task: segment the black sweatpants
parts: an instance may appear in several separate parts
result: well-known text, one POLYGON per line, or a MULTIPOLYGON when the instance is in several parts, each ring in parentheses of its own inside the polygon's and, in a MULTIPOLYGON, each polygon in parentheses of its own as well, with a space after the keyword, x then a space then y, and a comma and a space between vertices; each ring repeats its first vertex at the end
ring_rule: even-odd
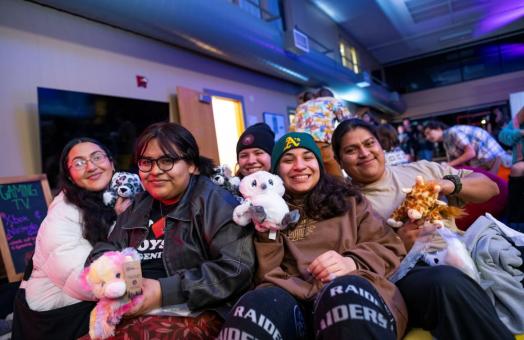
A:
POLYGON ((506 208, 507 212, 507 221, 509 226, 516 230, 520 232, 524 232, 524 176, 514 177, 510 176, 508 186, 508 199, 506 208))
POLYGON ((378 293, 368 281, 358 276, 345 276, 336 279, 322 289, 314 303, 300 302, 285 290, 278 287, 261 288, 244 294, 230 312, 217 339, 222 340, 259 339, 350 339, 396 339, 396 328, 394 318, 378 293))
POLYGON ((459 339, 491 340, 514 339, 512 334, 499 319, 493 306, 487 295, 476 282, 456 268, 449 266, 429 266, 419 263, 403 278, 396 283, 400 290, 408 309, 410 326, 422 328, 431 332, 435 338, 448 340, 459 339))

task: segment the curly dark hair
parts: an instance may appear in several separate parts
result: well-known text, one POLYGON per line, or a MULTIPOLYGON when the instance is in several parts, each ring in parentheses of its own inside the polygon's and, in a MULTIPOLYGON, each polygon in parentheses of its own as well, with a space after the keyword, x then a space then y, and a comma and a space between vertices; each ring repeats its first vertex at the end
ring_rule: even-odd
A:
POLYGON ((80 211, 83 222, 83 235, 93 247, 96 242, 107 240, 107 235, 110 227, 116 219, 116 214, 113 208, 105 205, 103 202, 103 190, 98 192, 94 192, 86 190, 77 186, 71 179, 68 167, 68 156, 71 149, 78 144, 89 142, 97 145, 104 151, 112 163, 112 157, 108 148, 95 139, 83 137, 73 139, 67 143, 63 149, 60 157, 59 172, 58 178, 60 191, 64 193, 66 201, 78 207, 80 211))
MULTIPOLYGON (((305 214, 309 218, 317 220, 323 220, 342 215, 348 211, 351 207, 348 197, 355 197, 358 204, 362 201, 362 194, 350 184, 341 178, 330 175, 321 170, 319 182, 311 191, 307 193, 304 199, 301 214, 305 214)), ((293 201, 293 197, 287 193, 285 196, 286 201, 293 201)))
POLYGON ((198 145, 194 137, 189 130, 179 124, 170 122, 159 122, 151 125, 146 128, 138 138, 134 154, 135 162, 142 156, 151 140, 157 139, 160 147, 165 154, 175 158, 182 157, 186 161, 195 165, 199 171, 199 174, 208 177, 214 173, 214 165, 212 160, 206 157, 200 155, 198 145))

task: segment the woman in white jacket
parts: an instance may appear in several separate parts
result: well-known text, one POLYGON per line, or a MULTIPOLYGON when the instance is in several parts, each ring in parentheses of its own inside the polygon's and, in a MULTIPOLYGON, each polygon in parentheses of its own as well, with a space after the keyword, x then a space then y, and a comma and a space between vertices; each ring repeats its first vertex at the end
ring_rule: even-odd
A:
POLYGON ((72 140, 64 147, 60 159, 60 193, 55 197, 48 210, 48 214, 40 226, 36 241, 32 272, 28 280, 22 283, 15 302, 13 333, 13 339, 59 339, 76 338, 88 332, 89 311, 94 307, 92 294, 82 286, 79 277, 87 257, 96 242, 106 240, 109 229, 116 219, 117 213, 123 211, 130 204, 129 200, 118 199, 115 208, 105 206, 101 196, 110 183, 115 168, 108 148, 97 141, 89 138, 77 138, 72 140))

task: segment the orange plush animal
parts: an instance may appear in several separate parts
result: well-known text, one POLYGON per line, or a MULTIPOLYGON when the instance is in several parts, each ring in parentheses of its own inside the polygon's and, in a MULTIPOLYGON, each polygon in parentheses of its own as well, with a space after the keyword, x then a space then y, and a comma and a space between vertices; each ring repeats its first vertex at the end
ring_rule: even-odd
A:
POLYGON ((406 197, 399 207, 393 212, 387 222, 391 227, 401 227, 405 222, 418 220, 422 219, 434 224, 444 225, 443 220, 463 215, 463 210, 460 208, 449 206, 445 202, 438 200, 439 193, 441 189, 439 185, 433 182, 427 182, 426 184, 421 176, 417 176, 415 185, 410 189, 401 189, 406 193, 406 197))

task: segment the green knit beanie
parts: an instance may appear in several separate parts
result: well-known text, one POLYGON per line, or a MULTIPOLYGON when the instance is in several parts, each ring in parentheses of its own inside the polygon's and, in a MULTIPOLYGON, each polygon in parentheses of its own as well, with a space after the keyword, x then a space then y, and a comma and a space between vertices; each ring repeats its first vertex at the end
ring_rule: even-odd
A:
POLYGON ((311 135, 301 132, 289 132, 281 137, 276 143, 273 149, 271 159, 271 168, 273 173, 277 173, 278 164, 282 156, 286 151, 297 148, 304 148, 310 151, 314 154, 317 159, 320 168, 323 169, 323 163, 320 150, 314 141, 311 135))

